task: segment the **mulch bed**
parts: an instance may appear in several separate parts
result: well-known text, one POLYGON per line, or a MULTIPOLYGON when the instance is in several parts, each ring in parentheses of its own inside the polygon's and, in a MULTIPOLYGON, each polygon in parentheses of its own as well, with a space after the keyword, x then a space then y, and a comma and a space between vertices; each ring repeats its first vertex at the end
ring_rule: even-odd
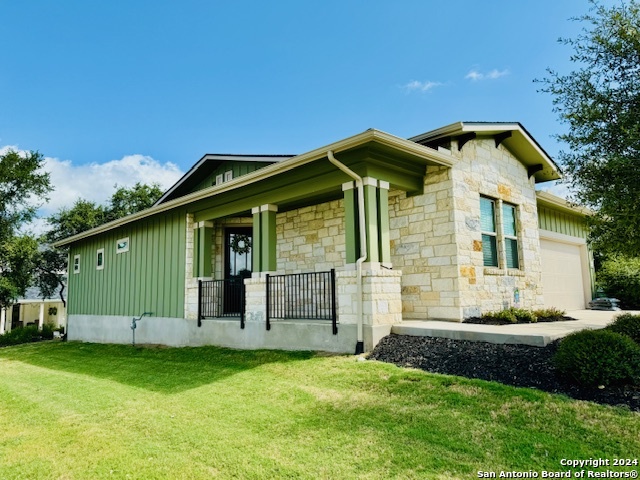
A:
MULTIPOLYGON (((514 324, 509 322, 503 321, 498 321, 494 319, 490 319, 479 317, 469 317, 464 319, 463 323, 477 324, 498 325, 511 325, 514 324)), ((572 317, 566 316, 556 316, 552 317, 540 317, 537 319, 537 323, 544 323, 562 321, 576 321, 577 319, 572 317)))
POLYGON ((395 364, 399 366, 416 368, 434 373, 454 375, 497 382, 518 387, 530 387, 553 393, 564 394, 575 399, 592 401, 598 403, 625 407, 640 412, 640 387, 608 387, 603 389, 581 387, 557 376, 551 360, 559 342, 554 342, 544 347, 520 345, 497 344, 430 337, 418 337, 392 334, 382 339, 368 358, 395 364))

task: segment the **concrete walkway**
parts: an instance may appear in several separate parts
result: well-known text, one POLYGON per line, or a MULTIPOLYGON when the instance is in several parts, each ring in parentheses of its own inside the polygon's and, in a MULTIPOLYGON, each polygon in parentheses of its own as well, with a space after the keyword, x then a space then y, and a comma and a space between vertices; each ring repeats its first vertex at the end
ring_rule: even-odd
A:
POLYGON ((522 344, 542 347, 555 340, 563 337, 573 332, 585 329, 600 329, 612 322, 614 317, 622 313, 629 313, 638 314, 638 311, 615 312, 590 310, 568 311, 565 316, 576 318, 576 321, 548 322, 529 324, 503 325, 484 325, 437 321, 405 321, 392 327, 391 333, 402 335, 441 337, 454 339, 480 341, 502 344, 522 344))

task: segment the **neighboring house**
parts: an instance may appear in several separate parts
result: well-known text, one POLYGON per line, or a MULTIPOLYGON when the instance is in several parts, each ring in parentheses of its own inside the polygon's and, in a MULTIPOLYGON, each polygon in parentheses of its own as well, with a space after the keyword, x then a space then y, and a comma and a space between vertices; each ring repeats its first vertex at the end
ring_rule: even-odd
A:
POLYGON ((55 327, 66 326, 66 309, 64 304, 59 295, 53 298, 42 299, 37 288, 29 288, 26 293, 25 297, 18 299, 14 305, 0 311, 0 334, 19 328, 34 325, 41 329, 44 324, 49 324, 55 327))
POLYGON ((345 352, 368 350, 402 320, 429 319, 455 321, 511 306, 581 309, 591 297, 591 263, 585 240, 584 214, 553 195, 535 192, 536 184, 561 178, 556 164, 519 123, 490 123, 460 122, 407 140, 373 129, 297 156, 206 155, 151 208, 60 241, 55 246, 70 246, 68 321, 68 339, 120 343, 132 341, 131 319, 148 312, 136 325, 137 342, 177 345, 212 344, 243 348, 312 349, 345 352))

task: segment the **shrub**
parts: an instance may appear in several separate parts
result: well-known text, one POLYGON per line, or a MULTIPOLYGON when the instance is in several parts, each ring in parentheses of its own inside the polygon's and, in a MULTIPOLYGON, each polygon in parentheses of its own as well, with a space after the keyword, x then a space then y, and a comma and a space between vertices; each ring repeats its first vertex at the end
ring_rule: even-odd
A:
POLYGON ((582 385, 591 386, 624 384, 636 382, 640 377, 640 347, 628 337, 611 331, 603 330, 583 330, 569 335, 561 341, 555 354, 553 360, 559 374, 582 385))
POLYGON ((537 316, 532 312, 530 310, 514 308, 510 308, 511 311, 515 317, 518 323, 533 323, 537 322, 537 316))
POLYGON ((29 326, 22 328, 16 328, 0 336, 0 346, 7 346, 33 342, 45 339, 49 339, 53 338, 53 330, 45 324, 42 331, 38 330, 38 327, 34 326, 29 326))
POLYGON ((482 315, 481 319, 481 323, 490 324, 501 324, 524 323, 534 323, 537 321, 537 317, 531 311, 523 309, 513 308, 513 307, 501 311, 489 312, 482 315))
POLYGON ((611 259, 605 260, 597 274, 598 283, 608 297, 616 298, 620 300, 622 308, 627 309, 633 309, 640 308, 640 258, 628 258, 619 256, 611 259))
POLYGON ((564 320, 564 316, 566 312, 563 310, 558 309, 554 307, 549 308, 534 310, 533 314, 537 317, 539 322, 549 322, 560 321, 564 320))
POLYGON ((482 315, 481 319, 482 323, 493 324, 505 324, 516 323, 517 319, 511 309, 499 311, 493 312, 488 312, 482 315))
POLYGON ((640 345, 640 315, 635 315, 627 313, 625 314, 619 315, 615 318, 613 323, 606 328, 609 330, 621 334, 629 336, 633 340, 640 345))

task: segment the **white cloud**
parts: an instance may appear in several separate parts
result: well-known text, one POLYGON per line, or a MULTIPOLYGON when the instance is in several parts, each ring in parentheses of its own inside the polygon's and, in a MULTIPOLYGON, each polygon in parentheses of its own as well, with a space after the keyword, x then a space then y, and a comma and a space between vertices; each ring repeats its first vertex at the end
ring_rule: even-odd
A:
POLYGON ((44 169, 51 173, 51 182, 55 189, 51 194, 49 203, 43 209, 49 211, 56 211, 62 207, 70 207, 79 197, 99 203, 105 202, 113 194, 116 183, 119 187, 129 187, 138 182, 147 184, 159 183, 162 189, 166 190, 178 180, 183 174, 175 164, 169 162, 162 164, 151 157, 138 154, 124 156, 120 159, 108 161, 104 163, 95 163, 83 165, 74 165, 71 161, 46 157, 44 169))
MULTIPOLYGON (((135 154, 102 163, 94 163, 82 165, 76 165, 70 160, 61 160, 57 158, 45 157, 44 170, 50 173, 51 184, 55 188, 49 195, 50 201, 40 208, 39 217, 46 217, 64 207, 71 207, 76 200, 81 198, 102 204, 108 200, 115 190, 114 186, 123 187, 130 187, 139 182, 145 184, 159 183, 161 189, 166 190, 176 182, 184 174, 177 165, 170 162, 161 163, 149 156, 135 154)), ((37 233, 42 232, 46 225, 41 218, 31 225, 31 229, 37 233)), ((15 146, 0 147, 0 155, 10 149, 22 151, 15 146)))
POLYGON ((476 69, 471 69, 464 78, 472 81, 489 80, 497 79, 504 76, 508 75, 510 73, 508 69, 500 70, 494 69, 486 73, 481 72, 476 69))
POLYGON ((402 87, 408 92, 418 91, 419 92, 427 92, 438 86, 442 86, 443 84, 439 82, 425 81, 424 82, 413 80, 402 87))
POLYGON ((545 183, 543 187, 537 189, 557 196, 568 200, 572 193, 569 187, 566 183, 559 181, 555 181, 553 182, 545 183))

